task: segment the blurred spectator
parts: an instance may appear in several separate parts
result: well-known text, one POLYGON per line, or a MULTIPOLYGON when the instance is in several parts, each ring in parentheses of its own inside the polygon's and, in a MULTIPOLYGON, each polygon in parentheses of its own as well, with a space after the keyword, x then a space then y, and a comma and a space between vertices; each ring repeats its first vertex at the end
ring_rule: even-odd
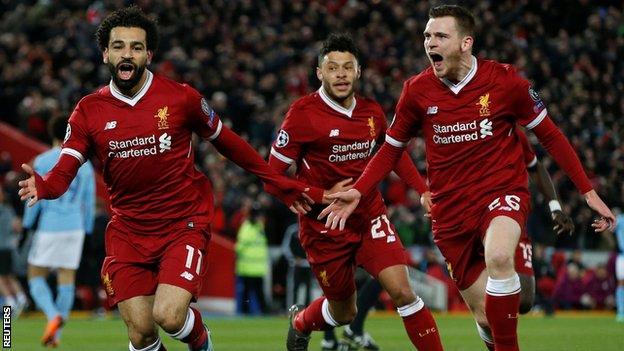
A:
POLYGON ((581 299, 584 305, 592 309, 600 309, 611 310, 615 308, 615 288, 616 286, 614 276, 609 275, 605 265, 601 264, 595 270, 587 272, 587 276, 583 278, 585 294, 584 293, 581 299))
POLYGON ((242 223, 238 232, 235 248, 236 252, 236 274, 238 278, 237 285, 237 312, 245 314, 252 314, 256 315, 268 312, 266 308, 266 302, 264 292, 264 279, 268 272, 269 268, 269 257, 267 241, 264 230, 264 226, 265 218, 259 206, 252 206, 250 210, 248 218, 242 223))
POLYGON ((281 248, 284 255, 288 263, 288 268, 286 286, 287 290, 286 297, 286 306, 291 306, 294 304, 302 304, 307 306, 311 300, 311 291, 313 282, 311 269, 304 250, 301 245, 298 234, 299 228, 298 224, 293 224, 287 228, 285 233, 281 248), (303 288, 304 295, 303 299, 300 298, 299 291, 303 288))
POLYGON ((554 311, 552 296, 555 286, 556 279, 556 274, 553 267, 549 261, 547 260, 546 253, 544 246, 536 243, 533 247, 532 263, 535 276, 536 286, 535 306, 539 306, 539 308, 543 309, 546 315, 552 315, 554 311))
POLYGON ((581 273, 579 267, 573 263, 568 263, 565 269, 561 270, 558 275, 555 285, 552 297, 557 307, 563 309, 581 309, 585 307, 582 303, 581 298, 584 293, 584 288, 581 273))

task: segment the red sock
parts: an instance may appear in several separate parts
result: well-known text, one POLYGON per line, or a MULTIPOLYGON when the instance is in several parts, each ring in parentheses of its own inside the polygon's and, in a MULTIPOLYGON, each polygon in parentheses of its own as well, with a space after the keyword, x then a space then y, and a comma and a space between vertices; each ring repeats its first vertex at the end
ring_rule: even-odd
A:
POLYGON ((520 294, 518 292, 510 295, 494 296, 486 292, 485 303, 485 311, 492 333, 494 339, 494 343, 496 351, 515 351, 519 350, 517 335, 517 329, 520 294))
POLYGON ((442 351, 443 349, 438 329, 435 321, 430 311, 425 307, 423 307, 418 311, 402 318, 406 331, 413 345, 417 347, 418 350, 425 351, 442 351))
POLYGON ((298 313, 294 321, 294 327, 299 331, 307 334, 313 331, 324 330, 332 327, 325 320, 322 313, 322 309, 323 301, 327 299, 325 297, 321 297, 311 302, 303 311, 298 313))
POLYGON ((203 345, 208 337, 208 335, 202 321, 201 313, 196 309, 192 307, 189 307, 192 311, 194 315, 194 321, 193 326, 189 334, 180 341, 188 344, 191 349, 197 349, 203 345))

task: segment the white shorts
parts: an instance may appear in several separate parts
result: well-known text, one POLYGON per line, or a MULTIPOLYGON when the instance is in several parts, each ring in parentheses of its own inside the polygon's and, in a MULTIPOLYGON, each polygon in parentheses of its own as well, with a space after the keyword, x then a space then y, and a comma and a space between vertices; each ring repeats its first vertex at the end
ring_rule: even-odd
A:
POLYGON ((616 261, 616 276, 617 280, 624 280, 624 254, 620 253, 621 254, 618 254, 616 261))
POLYGON ((35 233, 30 251, 28 257, 28 263, 35 266, 53 268, 77 269, 79 265, 82 254, 85 232, 78 230, 76 231, 54 232, 49 232, 39 231, 35 233))

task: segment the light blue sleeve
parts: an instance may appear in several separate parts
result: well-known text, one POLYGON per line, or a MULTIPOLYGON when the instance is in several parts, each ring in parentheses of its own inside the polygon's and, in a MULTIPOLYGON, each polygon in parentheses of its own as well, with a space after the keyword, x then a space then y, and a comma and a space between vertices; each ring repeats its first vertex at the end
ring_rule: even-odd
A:
MULTIPOLYGON (((25 208, 22 221, 23 228, 29 229, 33 228, 38 215, 41 210, 42 200, 39 200, 34 206, 30 207, 27 204, 27 202, 24 203, 25 208)), ((41 175, 41 160, 39 156, 34 159, 33 166, 34 170, 41 175)))
POLYGON ((96 199, 95 178, 94 170, 91 162, 87 162, 82 166, 85 167, 84 178, 83 185, 82 194, 84 217, 84 224, 85 232, 91 234, 93 231, 95 216, 96 199))

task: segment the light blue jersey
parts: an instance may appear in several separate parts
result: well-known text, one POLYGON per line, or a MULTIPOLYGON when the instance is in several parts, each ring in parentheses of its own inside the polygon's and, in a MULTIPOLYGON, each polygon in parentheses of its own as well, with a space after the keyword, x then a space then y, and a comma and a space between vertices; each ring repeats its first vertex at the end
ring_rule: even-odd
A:
MULTIPOLYGON (((88 233, 93 231, 95 211, 95 179, 93 167, 88 161, 80 167, 78 172, 68 189, 61 197, 53 200, 40 200, 32 207, 26 206, 23 218, 23 226, 30 229, 34 226, 38 216, 37 232, 63 232, 79 230, 88 233)), ((60 148, 56 147, 37 156, 34 162, 34 170, 40 174, 45 174, 53 168, 60 156, 60 148)))
POLYGON ((615 229, 615 234, 618 246, 618 251, 620 254, 624 254, 624 214, 620 214, 616 217, 616 221, 617 223, 615 229))

